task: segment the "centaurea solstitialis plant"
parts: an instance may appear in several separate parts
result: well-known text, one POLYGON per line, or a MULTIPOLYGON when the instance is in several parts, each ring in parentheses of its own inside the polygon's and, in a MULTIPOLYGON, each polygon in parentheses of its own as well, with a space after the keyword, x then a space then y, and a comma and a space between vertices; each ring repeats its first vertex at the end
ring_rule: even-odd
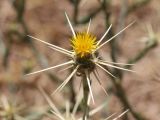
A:
POLYGON ((113 77, 115 77, 111 72, 106 69, 105 68, 104 66, 110 67, 114 68, 129 71, 133 71, 128 69, 127 69, 117 66, 119 64, 123 65, 127 65, 129 64, 118 63, 106 61, 102 60, 98 55, 98 50, 108 43, 109 42, 116 37, 126 29, 132 25, 133 23, 130 24, 115 35, 106 41, 102 42, 111 28, 112 26, 111 24, 109 27, 102 37, 98 40, 97 39, 94 35, 89 32, 91 21, 91 19, 88 26, 87 31, 83 32, 78 32, 77 34, 74 30, 69 18, 67 14, 65 13, 68 23, 73 35, 70 39, 71 42, 72 50, 70 51, 55 45, 49 43, 35 37, 28 35, 30 37, 47 45, 52 49, 64 54, 65 55, 67 55, 70 59, 69 61, 61 64, 37 71, 28 74, 26 75, 30 75, 46 71, 52 69, 64 66, 67 66, 66 69, 70 68, 74 69, 73 70, 63 83, 53 92, 55 93, 62 90, 66 84, 70 81, 72 77, 76 74, 82 77, 83 88, 84 94, 84 100, 83 100, 85 108, 84 109, 84 118, 82 119, 86 119, 88 115, 88 107, 87 103, 89 92, 92 100, 94 104, 94 99, 91 86, 91 81, 90 77, 91 73, 94 75, 101 87, 104 91, 107 94, 106 90, 105 90, 100 81, 97 71, 97 67, 101 69, 106 72, 113 77))

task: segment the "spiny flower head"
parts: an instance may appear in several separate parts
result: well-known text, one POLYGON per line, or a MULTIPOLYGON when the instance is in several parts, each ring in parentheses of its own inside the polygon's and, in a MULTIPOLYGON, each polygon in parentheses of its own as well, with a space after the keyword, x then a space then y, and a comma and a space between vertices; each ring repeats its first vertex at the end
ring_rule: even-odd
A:
POLYGON ((81 32, 83 33, 77 33, 76 36, 71 38, 71 42, 72 44, 73 50, 78 58, 81 58, 86 57, 91 54, 92 54, 92 53, 97 47, 96 42, 96 38, 95 36, 91 34, 86 32, 81 32))
POLYGON ((13 120, 18 120, 18 118, 22 118, 24 117, 19 114, 22 113, 23 109, 24 111, 25 106, 23 104, 19 104, 15 103, 15 100, 14 103, 12 99, 11 102, 5 95, 1 95, 0 98, 0 118, 4 120, 11 120, 15 119, 13 120))
POLYGON ((64 66, 69 65, 63 70, 66 70, 72 68, 73 70, 70 74, 64 81, 54 92, 55 94, 57 91, 61 91, 64 87, 71 79, 76 73, 81 73, 78 75, 82 75, 86 77, 87 82, 91 97, 94 103, 93 95, 91 87, 90 78, 91 74, 89 73, 93 73, 94 76, 105 93, 107 94, 107 93, 102 85, 98 75, 99 75, 96 68, 100 68, 101 69, 105 72, 113 77, 115 77, 111 72, 104 67, 104 66, 122 70, 134 72, 132 70, 128 70, 128 69, 117 66, 118 65, 129 65, 131 64, 118 63, 107 61, 102 60, 101 57, 100 57, 96 54, 99 49, 112 40, 129 27, 134 23, 132 23, 130 24, 119 32, 113 36, 109 39, 103 42, 103 41, 105 37, 111 28, 112 26, 111 24, 109 27, 103 35, 99 40, 96 40, 96 37, 93 35, 89 33, 89 31, 91 20, 90 20, 87 32, 83 32, 79 33, 76 34, 71 23, 67 14, 65 13, 69 26, 72 32, 73 36, 70 40, 71 40, 71 45, 73 49, 73 51, 70 51, 55 45, 49 43, 37 38, 30 36, 28 36, 47 45, 52 49, 64 54, 65 55, 67 55, 70 59, 70 61, 66 62, 37 71, 27 74, 28 75, 34 74, 42 72, 64 66))

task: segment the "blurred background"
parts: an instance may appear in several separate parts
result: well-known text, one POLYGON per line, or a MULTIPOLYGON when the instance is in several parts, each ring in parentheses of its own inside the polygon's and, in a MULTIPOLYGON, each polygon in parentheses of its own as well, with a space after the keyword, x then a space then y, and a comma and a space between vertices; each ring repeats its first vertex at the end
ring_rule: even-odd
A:
MULTIPOLYGON (((64 12, 67 12, 76 32, 86 31, 90 18, 92 19, 90 32, 96 35, 99 40, 111 23, 113 26, 111 30, 105 39, 110 38, 132 22, 135 21, 134 24, 113 40, 102 48, 99 52, 103 59, 110 61, 135 64, 132 66, 121 66, 136 71, 136 73, 129 72, 113 69, 109 69, 118 79, 118 83, 117 80, 107 75, 102 71, 99 72, 103 85, 110 95, 106 96, 97 82, 93 79, 92 86, 95 98, 96 104, 91 106, 91 110, 106 102, 107 104, 103 109, 94 115, 93 115, 91 119, 95 120, 107 117, 112 113, 119 112, 119 113, 129 108, 131 110, 121 119, 128 120, 159 120, 160 116, 160 75, 159 71, 160 65, 160 48, 159 44, 160 32, 160 0, 94 0, 23 0, 0 0, 0 120, 42 120, 55 120, 48 113, 48 105, 41 93, 37 88, 39 84, 46 92, 50 96, 53 91, 60 85, 70 72, 70 70, 64 71, 60 68, 29 76, 24 76, 25 74, 45 68, 56 65, 68 60, 67 57, 49 48, 44 44, 27 37, 28 34, 50 43, 67 49, 71 49, 70 40, 72 34, 64 14, 64 12), (9 106, 13 110, 8 111, 9 106)), ((63 91, 51 97, 58 109, 64 112, 65 110, 66 101, 70 101, 71 107, 75 104, 80 82, 79 77, 74 77, 70 83, 63 89, 63 91)), ((77 112, 81 115, 81 109, 77 112)))

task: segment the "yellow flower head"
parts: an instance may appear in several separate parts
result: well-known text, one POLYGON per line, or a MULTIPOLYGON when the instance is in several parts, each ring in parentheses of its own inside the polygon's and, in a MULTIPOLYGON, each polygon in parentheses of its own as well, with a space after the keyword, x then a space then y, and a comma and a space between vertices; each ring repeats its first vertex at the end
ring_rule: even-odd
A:
POLYGON ((81 32, 83 33, 77 33, 76 36, 71 38, 71 42, 72 44, 73 50, 77 56, 78 57, 82 58, 87 56, 91 54, 92 54, 93 51, 97 48, 96 41, 96 37, 91 34, 86 32, 81 32))
POLYGON ((113 62, 105 61, 100 58, 97 53, 99 49, 112 40, 125 30, 134 23, 134 22, 130 24, 119 32, 107 40, 105 42, 104 39, 111 28, 112 26, 111 24, 109 27, 103 35, 99 40, 96 40, 96 37, 93 35, 89 33, 90 26, 91 20, 90 20, 87 31, 85 32, 79 33, 75 33, 75 32, 67 14, 65 12, 65 15, 72 33, 73 35, 73 37, 69 40, 71 40, 71 44, 73 49, 73 51, 68 50, 52 44, 37 38, 36 38, 32 36, 28 36, 47 45, 52 49, 64 54, 65 55, 66 55, 71 59, 67 62, 66 62, 53 66, 40 70, 27 74, 28 75, 36 74, 42 72, 52 69, 58 68, 59 67, 68 65, 68 67, 64 69, 66 70, 72 68, 73 68, 73 71, 71 73, 61 85, 55 90, 53 94, 54 94, 59 91, 61 91, 64 87, 71 79, 75 74, 79 75, 83 75, 83 77, 86 77, 87 82, 89 90, 94 104, 93 94, 92 93, 90 81, 90 73, 92 72, 106 94, 108 94, 107 93, 100 82, 98 76, 97 71, 94 69, 98 67, 108 74, 115 78, 115 77, 111 72, 106 69, 105 68, 104 66, 122 70, 134 72, 134 71, 123 68, 116 65, 132 65, 130 64, 119 63, 113 62), (81 74, 76 74, 79 73, 81 74))

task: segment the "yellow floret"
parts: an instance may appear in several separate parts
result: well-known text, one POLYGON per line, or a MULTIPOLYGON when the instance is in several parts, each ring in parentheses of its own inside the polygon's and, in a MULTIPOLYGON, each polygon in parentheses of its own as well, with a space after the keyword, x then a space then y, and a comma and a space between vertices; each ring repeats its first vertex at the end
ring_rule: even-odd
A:
POLYGON ((77 33, 76 36, 71 39, 73 50, 77 56, 77 57, 81 57, 82 58, 90 54, 92 54, 92 53, 96 48, 97 47, 96 42, 96 37, 91 34, 84 32, 82 33, 77 33))

